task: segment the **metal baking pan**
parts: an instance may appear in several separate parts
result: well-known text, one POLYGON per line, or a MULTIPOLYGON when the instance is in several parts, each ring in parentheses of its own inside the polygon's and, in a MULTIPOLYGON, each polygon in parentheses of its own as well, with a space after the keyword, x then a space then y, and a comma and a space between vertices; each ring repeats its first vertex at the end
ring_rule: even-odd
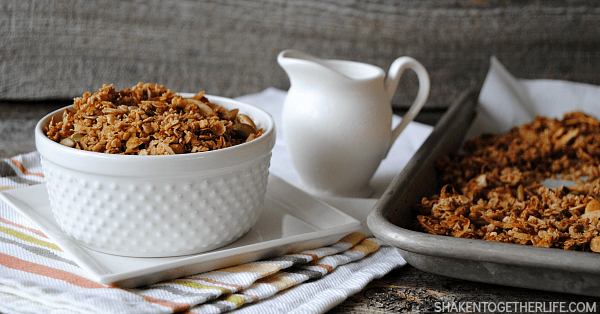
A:
POLYGON ((392 182, 367 217, 367 226, 375 236, 399 248, 402 256, 409 264, 423 271, 455 278, 502 285, 591 296, 600 296, 600 255, 596 253, 569 251, 551 248, 542 248, 530 246, 434 235, 411 230, 411 226, 414 219, 413 208, 424 197, 439 193, 441 186, 437 180, 434 161, 460 148, 466 133, 475 116, 479 90, 466 91, 455 103, 451 105, 435 127, 431 134, 402 171, 392 182))

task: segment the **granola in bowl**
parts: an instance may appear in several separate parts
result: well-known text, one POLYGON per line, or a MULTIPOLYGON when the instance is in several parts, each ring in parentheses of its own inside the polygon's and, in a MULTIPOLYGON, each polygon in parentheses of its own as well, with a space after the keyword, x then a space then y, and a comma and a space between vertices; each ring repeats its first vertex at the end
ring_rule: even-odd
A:
POLYGON ((238 109, 229 110, 208 100, 203 91, 190 98, 185 98, 160 85, 149 83, 140 83, 130 88, 118 91, 111 85, 105 85, 93 94, 86 92, 80 97, 75 98, 72 108, 65 109, 61 120, 51 121, 46 132, 47 137, 66 146, 88 151, 114 154, 137 155, 168 155, 209 151, 229 147, 253 140, 261 135, 263 130, 258 128, 248 116, 238 113, 238 109))
POLYGON ((269 113, 257 107, 233 99, 212 95, 175 94, 159 85, 141 84, 131 89, 116 91, 109 85, 103 86, 98 93, 76 98, 73 105, 50 112, 38 122, 34 131, 37 150, 40 154, 48 196, 54 218, 64 233, 85 247, 104 253, 132 257, 162 257, 195 254, 222 247, 237 240, 249 231, 262 215, 269 176, 269 167, 276 136, 275 122, 269 113))

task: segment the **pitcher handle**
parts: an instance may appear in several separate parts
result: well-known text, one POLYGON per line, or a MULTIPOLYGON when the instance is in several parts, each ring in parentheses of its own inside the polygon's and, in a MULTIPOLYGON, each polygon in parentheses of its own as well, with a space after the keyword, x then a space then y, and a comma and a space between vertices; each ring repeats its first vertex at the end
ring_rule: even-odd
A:
POLYGON ((430 79, 427 71, 425 67, 415 59, 411 57, 406 56, 396 59, 391 65, 384 83, 384 88, 390 102, 397 88, 401 76, 406 69, 411 69, 416 73, 419 83, 419 89, 416 97, 406 114, 402 118, 401 123, 392 131, 392 135, 388 147, 388 151, 405 127, 414 119, 425 104, 429 95, 430 89, 430 79))

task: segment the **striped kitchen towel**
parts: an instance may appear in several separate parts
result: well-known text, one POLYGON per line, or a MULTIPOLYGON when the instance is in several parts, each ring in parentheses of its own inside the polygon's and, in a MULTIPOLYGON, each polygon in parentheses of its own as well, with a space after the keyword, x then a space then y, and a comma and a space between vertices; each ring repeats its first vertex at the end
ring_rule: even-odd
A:
MULTIPOLYGON (((358 232, 347 235, 334 245, 212 271, 132 289, 125 289, 99 284, 86 278, 84 271, 64 252, 27 220, 0 200, 0 312, 5 313, 219 313, 229 312, 250 313, 323 313, 362 289, 366 284, 405 264, 397 249, 358 232)), ((34 152, 7 159, 0 159, 0 190, 23 187, 44 182, 38 153, 34 152)))

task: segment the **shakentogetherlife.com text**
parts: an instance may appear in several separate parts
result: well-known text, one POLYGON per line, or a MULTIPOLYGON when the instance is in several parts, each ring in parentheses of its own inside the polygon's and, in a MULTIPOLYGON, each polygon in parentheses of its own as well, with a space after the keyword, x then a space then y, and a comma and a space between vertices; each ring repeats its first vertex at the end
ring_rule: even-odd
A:
POLYGON ((501 313, 598 313, 599 309, 596 302, 434 302, 434 311, 440 313, 484 313, 488 312, 501 313))

